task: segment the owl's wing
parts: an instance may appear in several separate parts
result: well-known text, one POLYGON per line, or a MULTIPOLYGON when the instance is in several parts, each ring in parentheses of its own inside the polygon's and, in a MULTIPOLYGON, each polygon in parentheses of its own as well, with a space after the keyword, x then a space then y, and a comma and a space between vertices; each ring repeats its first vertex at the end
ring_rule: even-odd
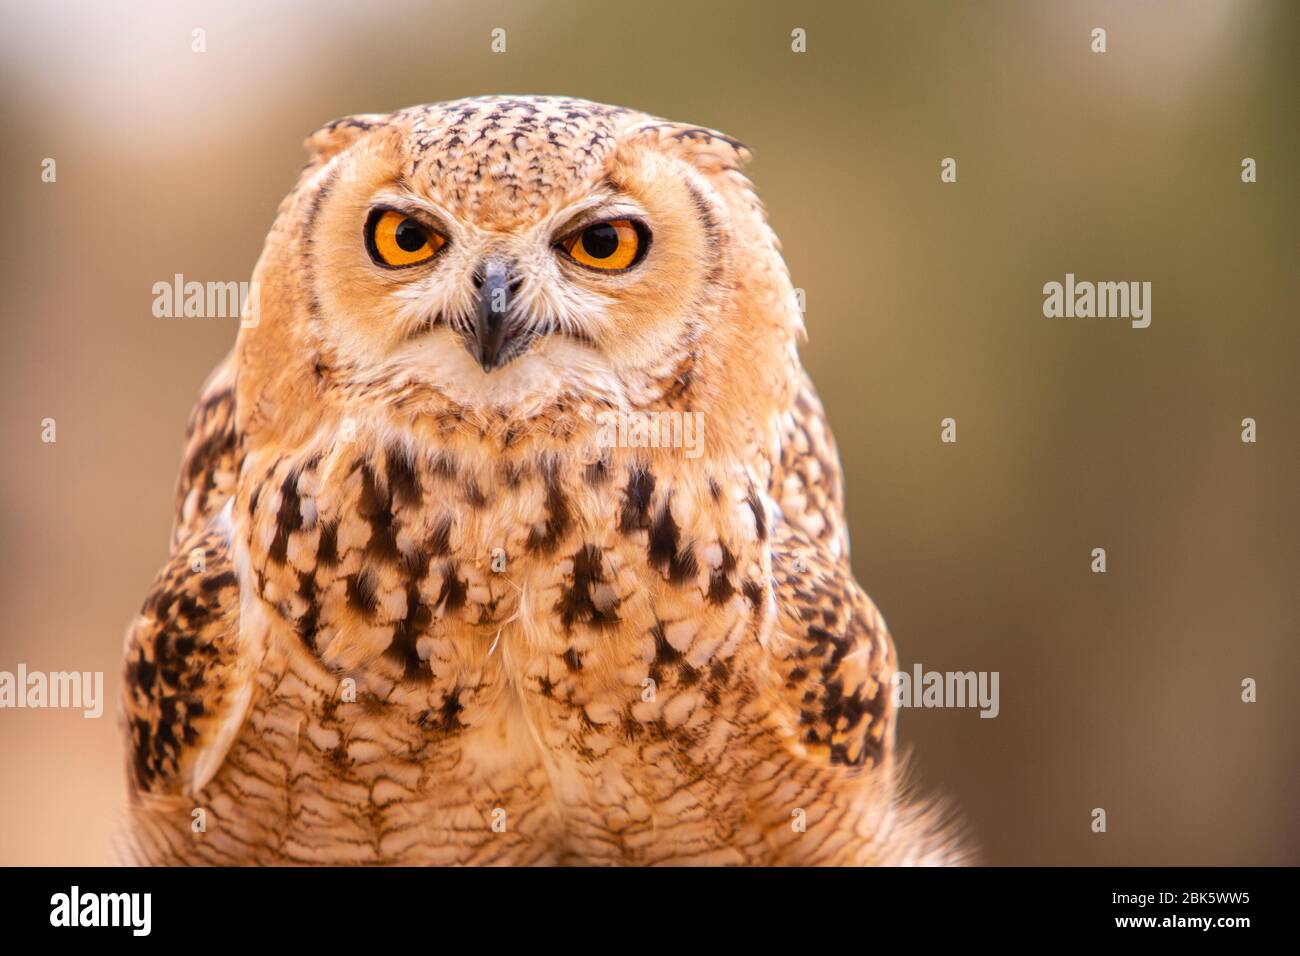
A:
POLYGON ((785 701, 797 716, 799 741, 829 764, 854 766, 879 765, 892 745, 893 708, 889 687, 895 664, 893 647, 881 615, 855 581, 848 562, 841 473, 834 441, 810 379, 805 376, 782 428, 780 457, 768 490, 779 511, 772 530, 773 576, 779 614, 775 652, 785 687, 785 701))
POLYGON ((783 697, 791 713, 797 715, 797 738, 811 758, 833 766, 876 768, 892 755, 894 711, 890 682, 897 665, 893 645, 882 616, 852 576, 846 560, 832 558, 806 532, 787 522, 777 521, 772 529, 773 573, 779 617, 773 649, 784 688, 783 697))
POLYGON ((887 809, 876 818, 861 863, 963 863, 970 859, 943 803, 909 803, 901 790, 899 762, 894 755, 896 708, 891 687, 898 660, 882 615, 854 578, 849 562, 840 468, 834 441, 811 383, 805 378, 782 433, 782 453, 768 492, 779 508, 771 530, 773 579, 779 616, 771 647, 780 688, 778 710, 784 713, 787 732, 807 762, 820 767, 830 787, 869 779, 887 809))
POLYGON ((229 355, 210 377, 190 418, 179 478, 170 557, 155 580, 126 637, 122 708, 130 734, 129 776, 134 796, 192 794, 206 784, 218 769, 247 716, 253 694, 251 663, 240 655, 240 587, 230 554, 228 502, 233 494, 238 467, 234 404, 234 361, 229 355))
POLYGON ((176 489, 176 507, 171 542, 172 551, 214 519, 234 492, 238 469, 238 444, 235 415, 235 359, 232 351, 217 367, 209 377, 191 414, 186 433, 184 451, 176 489))
POLYGON ((226 523, 220 519, 183 541, 159 574, 126 635, 122 711, 130 736, 128 763, 133 795, 193 795, 215 775, 248 715, 254 688, 251 662, 241 656, 239 642, 239 582, 230 559, 226 523))

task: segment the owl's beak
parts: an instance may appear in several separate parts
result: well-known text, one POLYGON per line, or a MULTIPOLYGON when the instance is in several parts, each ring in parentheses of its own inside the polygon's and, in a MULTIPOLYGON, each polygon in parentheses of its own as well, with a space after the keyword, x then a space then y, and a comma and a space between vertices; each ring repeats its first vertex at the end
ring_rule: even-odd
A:
POLYGON ((465 342, 467 348, 485 371, 490 372, 506 364, 521 351, 521 325, 512 307, 514 294, 522 280, 514 275, 509 262, 496 258, 487 259, 474 277, 479 292, 473 339, 465 342))

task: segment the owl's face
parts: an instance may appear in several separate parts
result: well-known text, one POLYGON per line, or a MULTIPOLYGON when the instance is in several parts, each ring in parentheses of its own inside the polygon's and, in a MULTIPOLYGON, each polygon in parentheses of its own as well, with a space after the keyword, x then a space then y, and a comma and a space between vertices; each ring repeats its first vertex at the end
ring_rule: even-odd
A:
MULTIPOLYGON (((719 299, 720 267, 727 253, 724 205, 699 168, 680 152, 646 142, 639 114, 573 101, 475 101, 392 116, 358 137, 319 171, 318 198, 304 227, 304 258, 312 295, 313 330, 324 358, 337 374, 357 381, 420 380, 462 406, 537 404, 578 393, 616 404, 635 403, 637 384, 671 369, 672 359, 698 339, 704 313, 719 299)), ((735 157, 738 147, 718 143, 735 157)))

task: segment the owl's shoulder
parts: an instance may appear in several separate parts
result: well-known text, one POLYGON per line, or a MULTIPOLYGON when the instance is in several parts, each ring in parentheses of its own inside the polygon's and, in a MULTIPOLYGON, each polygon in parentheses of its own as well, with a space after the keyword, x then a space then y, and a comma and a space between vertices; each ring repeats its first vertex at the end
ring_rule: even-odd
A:
POLYGON ((238 439, 235 410, 236 361, 233 351, 217 367, 209 377, 190 416, 185 437, 184 449, 176 487, 176 503, 171 542, 174 549, 203 528, 217 515, 234 492, 238 469, 238 439))
POLYGON ((846 557, 850 547, 845 517, 842 474, 837 447, 822 404, 807 374, 801 374, 795 390, 793 401, 780 418, 780 453, 775 463, 769 485, 769 495, 786 521, 799 528, 831 557, 846 557))

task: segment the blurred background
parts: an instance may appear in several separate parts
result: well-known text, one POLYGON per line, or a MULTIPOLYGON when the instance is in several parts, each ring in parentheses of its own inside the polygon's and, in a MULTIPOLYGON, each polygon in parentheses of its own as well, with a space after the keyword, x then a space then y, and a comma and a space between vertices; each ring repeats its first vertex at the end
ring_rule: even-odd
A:
POLYGON ((247 280, 277 206, 304 161, 302 138, 336 116, 485 93, 566 93, 718 128, 751 145, 751 170, 808 304, 804 359, 823 395, 844 459, 856 574, 888 618, 904 668, 1000 671, 1001 715, 988 721, 972 710, 904 710, 900 727, 920 788, 950 797, 992 864, 1299 864, 1300 427, 1299 6, 1291 2, 873 3, 531 2, 5 3, 0 55, 4 201, 0 445, 0 670, 104 670, 109 703, 99 721, 72 711, 0 711, 0 864, 106 863, 126 787, 115 707, 122 633, 165 555, 181 436, 200 383, 233 342, 237 320, 154 318, 154 282, 247 280), (1152 282, 1153 325, 1138 331, 1123 321, 1043 318, 1041 286, 1070 272, 1082 279, 1152 282), (939 443, 942 418, 958 420, 958 444, 939 443), (1090 573, 1092 548, 1107 548, 1108 573, 1090 573), (940 183, 942 158, 958 160, 958 182, 940 183), (1258 444, 1240 442, 1245 416, 1258 420, 1258 444), (1107 809, 1108 833, 1089 831, 1094 807, 1107 809), (1257 160, 1259 182, 1241 183, 1242 158, 1257 160), (1107 29, 1107 53, 1090 52, 1092 28, 1107 29), (1258 703, 1240 701, 1245 677, 1258 680, 1258 703), (40 442, 45 417, 57 420, 57 444, 40 442), (41 182, 42 159, 57 160, 57 183, 41 182), (791 52, 793 28, 807 30, 807 53, 791 52), (489 51, 495 27, 506 29, 507 53, 489 51), (192 53, 193 29, 206 30, 206 53, 192 53))

